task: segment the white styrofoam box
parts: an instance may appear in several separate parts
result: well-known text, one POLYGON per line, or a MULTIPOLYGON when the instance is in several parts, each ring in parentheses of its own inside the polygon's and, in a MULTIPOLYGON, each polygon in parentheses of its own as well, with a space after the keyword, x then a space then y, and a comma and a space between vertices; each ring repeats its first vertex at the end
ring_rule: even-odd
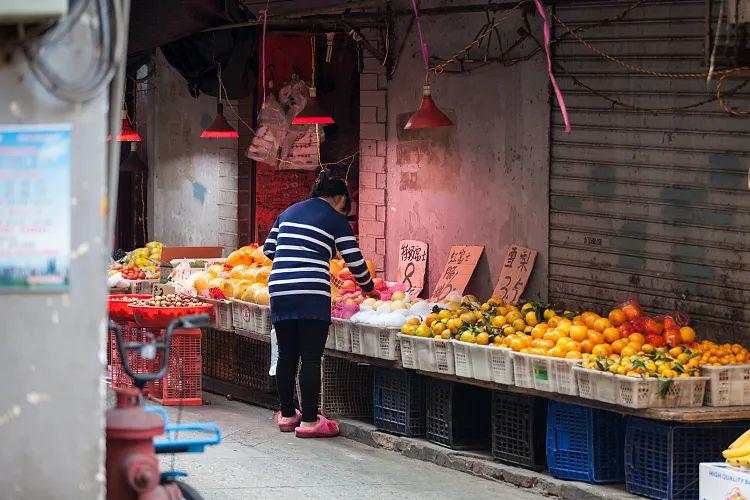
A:
POLYGON ((699 500, 744 500, 750 498, 750 471, 736 467, 721 462, 719 463, 703 463, 699 464, 699 500))
POLYGON ((513 360, 511 354, 513 351, 507 348, 501 347, 491 347, 489 351, 489 357, 490 367, 492 374, 492 380, 497 383, 501 384, 510 385, 514 385, 514 373, 513 360))
POLYGON ((705 366, 701 367, 701 374, 709 378, 708 385, 706 391, 705 404, 708 406, 737 406, 750 404, 750 364, 742 364, 740 365, 712 366, 705 366))

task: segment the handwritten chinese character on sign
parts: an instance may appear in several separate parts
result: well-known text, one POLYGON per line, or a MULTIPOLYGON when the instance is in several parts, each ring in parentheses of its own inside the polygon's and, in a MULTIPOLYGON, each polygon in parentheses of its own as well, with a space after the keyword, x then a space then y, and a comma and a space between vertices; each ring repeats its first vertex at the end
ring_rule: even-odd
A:
POLYGON ((534 250, 512 244, 508 249, 504 258, 500 276, 493 292, 493 296, 499 298, 506 303, 517 303, 524 291, 532 271, 537 252, 534 250))
POLYGON ((400 242, 398 273, 397 281, 405 284, 412 297, 417 297, 421 292, 424 286, 424 282, 426 271, 428 247, 427 243, 415 240, 404 240, 400 242))
POLYGON ((430 298, 431 301, 436 302, 442 301, 449 295, 454 292, 462 295, 475 269, 484 249, 484 246, 453 246, 450 251, 448 261, 444 270, 430 298))

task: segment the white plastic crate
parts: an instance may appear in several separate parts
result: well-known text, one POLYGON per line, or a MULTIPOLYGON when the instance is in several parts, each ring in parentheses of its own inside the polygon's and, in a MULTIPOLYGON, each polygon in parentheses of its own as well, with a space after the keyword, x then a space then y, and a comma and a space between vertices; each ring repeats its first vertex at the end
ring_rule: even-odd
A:
POLYGON ((449 340, 425 338, 429 349, 429 354, 427 358, 428 366, 421 366, 422 359, 420 356, 420 363, 422 370, 446 374, 455 374, 455 367, 454 346, 456 342, 449 340))
POLYGON ((350 333, 351 345, 351 353, 363 355, 365 354, 364 348, 365 349, 362 329, 360 324, 354 323, 350 323, 350 327, 349 329, 350 333))
POLYGON ((514 384, 514 372, 513 359, 511 355, 513 351, 509 349, 501 347, 493 347, 491 346, 489 350, 489 362, 493 381, 499 384, 512 385, 514 384))
POLYGON ((362 354, 366 356, 389 360, 396 360, 397 347, 396 336, 399 331, 399 328, 386 328, 360 324, 359 327, 359 333, 363 346, 363 350, 362 354))
POLYGON ((347 320, 336 318, 332 318, 331 330, 335 339, 335 349, 344 352, 351 352, 351 323, 347 320))
POLYGON ((491 348, 487 346, 463 342, 455 342, 453 345, 455 368, 455 374, 461 377, 472 378, 479 380, 492 381, 492 373, 490 367, 489 351, 491 348))
POLYGON ((739 365, 713 366, 701 366, 701 374, 709 378, 705 396, 705 404, 708 406, 729 406, 750 405, 750 364, 743 364, 739 365))
POLYGON ((675 378, 667 382, 654 378, 639 378, 613 374, 576 366, 574 369, 580 396, 586 398, 636 409, 653 408, 702 407, 708 377, 675 378))
POLYGON ((233 321, 232 302, 229 300, 218 300, 206 298, 201 299, 215 306, 214 325, 217 330, 225 331, 234 332, 233 321))
POLYGON ((534 379, 531 361, 531 357, 528 355, 513 351, 515 352, 511 352, 511 357, 513 361, 514 385, 525 388, 534 388, 534 379))
POLYGON ((236 299, 230 299, 232 311, 232 318, 234 330, 240 332, 252 332, 256 331, 255 316, 253 313, 252 307, 254 304, 236 299))
POLYGON ((398 333, 397 338, 400 346, 401 358, 401 363, 403 368, 414 369, 419 369, 419 367, 416 349, 416 341, 417 337, 398 333))
POLYGON ((578 362, 578 360, 543 356, 514 352, 512 356, 514 369, 514 377, 515 385, 521 387, 534 388, 542 391, 559 393, 569 395, 578 395, 578 387, 574 373, 572 369, 578 362))
POLYGON ((272 327, 270 308, 269 306, 255 304, 251 304, 251 310, 254 317, 253 321, 255 328, 255 332, 265 335, 270 335, 270 331, 272 327))
POLYGON ((328 349, 335 350, 335 338, 333 330, 333 329, 332 325, 329 329, 329 330, 328 334, 326 338, 325 349, 328 349))

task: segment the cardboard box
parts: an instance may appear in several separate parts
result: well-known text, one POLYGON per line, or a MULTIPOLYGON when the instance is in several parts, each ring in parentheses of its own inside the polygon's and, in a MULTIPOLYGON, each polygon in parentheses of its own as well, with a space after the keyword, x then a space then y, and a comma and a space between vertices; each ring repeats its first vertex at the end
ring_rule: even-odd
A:
POLYGON ((721 462, 719 463, 701 463, 699 466, 699 500, 750 500, 750 470, 735 467, 725 463, 721 462))

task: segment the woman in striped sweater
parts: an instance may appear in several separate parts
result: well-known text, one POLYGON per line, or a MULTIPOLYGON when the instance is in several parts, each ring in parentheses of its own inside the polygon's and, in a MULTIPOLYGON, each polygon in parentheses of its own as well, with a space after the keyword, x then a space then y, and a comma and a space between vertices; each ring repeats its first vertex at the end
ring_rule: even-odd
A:
POLYGON ((344 180, 334 178, 324 169, 317 180, 309 199, 291 206, 278 217, 264 244, 264 254, 274 261, 269 281, 271 313, 279 348, 279 355, 276 374, 281 411, 275 417, 280 429, 285 432, 295 431, 297 437, 333 437, 339 434, 338 423, 317 414, 320 392, 320 364, 331 320, 331 292, 329 262, 339 252, 364 292, 373 295, 377 295, 369 272, 346 217, 352 205, 344 180), (300 384, 302 413, 294 408, 294 384, 296 368, 301 357, 300 384))

